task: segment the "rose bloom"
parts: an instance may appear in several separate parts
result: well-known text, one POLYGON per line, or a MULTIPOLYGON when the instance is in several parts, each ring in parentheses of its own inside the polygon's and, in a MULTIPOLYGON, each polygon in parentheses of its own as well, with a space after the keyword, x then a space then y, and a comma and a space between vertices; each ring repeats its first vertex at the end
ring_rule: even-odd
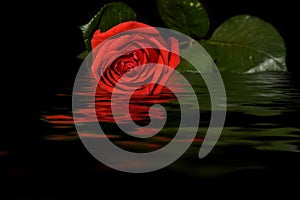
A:
POLYGON ((117 92, 124 92, 131 91, 133 87, 135 91, 134 95, 147 95, 158 94, 164 91, 164 86, 172 74, 173 70, 169 70, 168 66, 174 69, 177 67, 180 62, 178 40, 172 37, 165 39, 161 36, 157 29, 145 24, 133 21, 129 21, 120 24, 103 33, 99 30, 95 31, 91 40, 91 44, 93 53, 93 60, 91 68, 91 71, 97 81, 99 79, 99 87, 104 90, 110 93, 117 92), (120 80, 123 81, 115 87, 120 80))

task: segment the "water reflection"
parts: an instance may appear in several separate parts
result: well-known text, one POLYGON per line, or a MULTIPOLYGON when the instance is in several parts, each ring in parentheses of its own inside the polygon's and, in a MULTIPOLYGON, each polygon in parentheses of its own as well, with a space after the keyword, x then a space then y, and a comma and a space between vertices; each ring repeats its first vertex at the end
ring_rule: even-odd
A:
MULTIPOLYGON (((121 98, 122 96, 118 97, 117 101, 111 101, 111 94, 103 90, 99 90, 96 95, 95 108, 97 117, 100 122, 109 122, 114 123, 118 120, 118 123, 127 123, 132 120, 137 123, 144 124, 146 125, 150 121, 149 114, 149 109, 151 105, 156 104, 160 104, 167 103, 173 100, 177 100, 174 94, 167 90, 167 88, 164 88, 162 93, 158 95, 137 95, 133 94, 132 98, 130 99, 129 106, 129 112, 126 112, 127 108, 127 104, 119 108, 118 113, 128 113, 126 114, 113 116, 112 107, 116 104, 121 104, 126 100, 121 98), (126 115, 129 114, 130 116, 126 115)), ((166 117, 162 111, 158 108, 154 108, 154 119, 162 119, 166 117)), ((92 108, 91 110, 86 110, 85 113, 93 112, 92 108)))
MULTIPOLYGON (((193 86, 198 97, 201 111, 200 125, 197 137, 190 148, 179 161, 170 166, 169 169, 178 171, 196 176, 215 176, 219 174, 230 173, 237 170, 262 169, 270 168, 281 159, 288 157, 292 160, 285 160, 287 167, 290 162, 295 166, 300 166, 296 158, 300 157, 300 130, 299 126, 300 96, 300 90, 290 80, 288 74, 280 73, 267 73, 238 75, 234 74, 222 74, 226 89, 228 102, 226 123, 218 143, 205 160, 199 160, 197 156, 210 119, 210 96, 201 77, 193 73, 184 73, 187 78, 193 86)), ((117 144, 123 148, 138 152, 145 152, 161 148, 173 138, 180 120, 180 108, 171 92, 165 91, 162 96, 152 97, 132 97, 130 105, 130 117, 140 125, 147 125, 149 121, 149 106, 159 103, 163 105, 168 112, 166 126, 158 135, 147 140, 136 139, 122 134, 114 122, 111 112, 109 95, 102 92, 97 93, 96 100, 96 108, 98 119, 111 139, 117 144)), ((43 113, 42 118, 45 122, 46 131, 44 135, 47 140, 54 140, 63 141, 78 140, 72 119, 71 109, 64 105, 52 107, 43 113)), ((68 95, 57 95, 55 102, 62 102, 71 101, 71 90, 68 95)), ((128 116, 118 116, 122 123, 127 123, 128 116)), ((91 110, 86 110, 83 119, 89 121, 88 114, 91 110)), ((157 118, 166 117, 161 113, 157 111, 157 118)), ((88 132, 85 137, 92 137, 88 132)), ((57 94, 63 94, 59 90, 57 94)), ((140 130, 135 130, 137 134, 140 130)))
MULTIPOLYGON (((116 144, 125 149, 136 152, 149 152, 160 148, 169 143, 175 135, 180 119, 180 110, 175 94, 165 87, 162 90, 161 94, 151 95, 144 94, 144 95, 133 93, 129 102, 129 106, 127 106, 126 99, 121 94, 112 101, 112 94, 105 91, 99 87, 97 89, 95 94, 90 93, 90 86, 94 80, 90 77, 86 77, 82 80, 86 87, 86 88, 75 94, 81 96, 80 100, 84 102, 88 97, 95 96, 95 101, 94 105, 86 104, 87 106, 77 108, 74 112, 78 113, 80 117, 76 118, 76 123, 86 124, 95 122, 100 123, 102 128, 108 137, 110 139, 116 144), (157 126, 146 127, 152 120, 163 121, 168 117, 165 111, 158 107, 153 107, 151 106, 157 104, 164 106, 168 111, 170 115, 166 122, 165 130, 162 130, 159 134, 155 135, 152 133, 158 133, 161 129, 157 126), (128 135, 118 128, 120 124, 130 125, 132 121, 138 125, 130 129, 130 135, 128 135), (117 113, 112 114, 112 106, 125 104, 122 106, 118 107, 117 113), (133 137, 138 135, 141 139, 133 137), (150 117, 150 107, 151 109, 151 120, 150 117), (95 113, 97 117, 95 119, 95 113)), ((64 141, 74 139, 78 139, 78 137, 74 137, 74 132, 76 132, 72 115, 60 114, 46 114, 42 116, 42 120, 50 124, 55 129, 74 129, 71 131, 66 131, 63 135, 55 134, 48 135, 45 137, 49 140, 59 140, 64 141)), ((170 84, 177 86, 175 92, 180 92, 184 93, 184 85, 180 84, 180 80, 175 73, 169 80, 170 84)), ((81 137, 95 137, 99 138, 99 135, 91 132, 81 134, 81 137)), ((60 94, 55 97, 64 98, 69 98, 69 95, 62 95, 60 94)), ((195 141, 202 142, 202 139, 196 138, 195 141)), ((182 140, 174 142, 190 142, 182 140)))

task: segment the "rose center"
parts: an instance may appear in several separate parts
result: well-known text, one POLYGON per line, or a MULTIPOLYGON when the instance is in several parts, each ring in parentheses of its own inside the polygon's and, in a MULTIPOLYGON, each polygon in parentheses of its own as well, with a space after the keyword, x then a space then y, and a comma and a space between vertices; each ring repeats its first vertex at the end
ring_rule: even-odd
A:
POLYGON ((120 76, 122 76, 127 72, 138 65, 139 60, 136 52, 135 51, 131 51, 133 52, 130 52, 121 56, 112 64, 113 70, 116 73, 120 76))

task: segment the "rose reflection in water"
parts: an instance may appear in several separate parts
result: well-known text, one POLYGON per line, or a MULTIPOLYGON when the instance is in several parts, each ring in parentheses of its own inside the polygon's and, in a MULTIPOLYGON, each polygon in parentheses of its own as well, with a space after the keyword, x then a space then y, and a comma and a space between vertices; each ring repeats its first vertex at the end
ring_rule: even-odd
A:
MULTIPOLYGON (((99 122, 120 123, 125 124, 133 121, 142 127, 148 124, 150 120, 149 115, 149 109, 152 105, 156 104, 160 104, 169 103, 172 101, 177 101, 176 96, 167 88, 163 86, 162 93, 153 95, 134 93, 131 97, 129 103, 129 112, 124 112, 128 109, 127 105, 120 106, 115 115, 113 115, 112 111, 112 107, 116 104, 122 104, 127 99, 123 99, 123 95, 119 95, 113 102, 112 99, 112 94, 98 87, 96 91, 95 98, 95 111, 93 107, 83 110, 78 110, 78 112, 84 114, 83 118, 79 118, 79 122, 93 122, 94 118, 90 117, 92 113, 96 111, 97 118, 99 122)), ((157 120, 168 118, 166 117, 164 112, 159 108, 152 107, 154 116, 151 116, 157 120)), ((168 81, 172 82, 172 84, 178 85, 176 92, 183 92, 182 84, 180 84, 177 75, 173 74, 168 81)), ((87 95, 94 95, 92 94, 80 94, 84 96, 87 95)), ((138 130, 132 130, 136 132, 138 130)))
MULTIPOLYGON (((112 111, 112 107, 118 103, 122 104, 123 100, 121 95, 116 100, 112 102, 110 101, 111 97, 111 93, 109 93, 103 90, 99 90, 96 95, 95 109, 99 122, 111 122, 115 123, 117 121, 120 123, 127 123, 133 120, 135 122, 141 125, 145 124, 146 125, 149 121, 149 109, 151 105, 156 104, 168 103, 169 102, 176 99, 175 95, 166 88, 164 88, 162 93, 157 95, 139 95, 133 94, 130 100, 129 109, 129 116, 125 114, 117 115, 120 113, 126 113, 127 106, 121 107, 116 116, 113 116, 112 111)), ((164 113, 158 108, 154 108, 154 119, 162 119, 166 117, 164 113)))
MULTIPOLYGON (((170 142, 189 143, 194 142, 200 144, 203 142, 203 137, 198 137, 194 138, 193 141, 182 139, 173 140, 180 121, 180 113, 177 113, 179 104, 174 93, 170 91, 167 87, 163 87, 161 94, 145 94, 133 93, 129 102, 129 106, 125 104, 126 100, 122 95, 115 96, 114 102, 112 99, 112 94, 98 87, 97 88, 95 98, 95 103, 88 109, 78 111, 85 115, 77 121, 85 123, 94 122, 93 112, 96 112, 97 119, 109 139, 122 149, 134 152, 148 152, 160 149, 170 142), (146 127, 150 122, 149 111, 151 107, 151 120, 158 120, 163 121, 169 117, 173 117, 171 126, 168 132, 167 124, 162 130, 158 127, 146 127), (159 104, 163 106, 167 106, 169 108, 176 108, 177 112, 172 114, 178 115, 179 119, 173 116, 166 116, 166 115, 170 114, 156 107, 151 106, 155 104, 159 104), (138 126, 130 130, 130 134, 117 128, 121 124, 130 124, 133 120, 138 126), (116 104, 124 104, 124 106, 119 106, 117 112, 112 113, 112 108, 116 104), (158 133, 150 137, 148 136, 155 132, 158 133), (125 111, 129 108, 129 112, 125 111)), ((174 85, 176 89, 175 93, 185 93, 185 85, 181 83, 181 78, 177 73, 173 73, 168 80, 169 84, 174 85)), ((84 96, 93 94, 80 94, 84 96)))
MULTIPOLYGON (((123 103, 122 95, 115 101, 111 101, 112 94, 98 87, 95 95, 88 92, 77 94, 83 97, 82 99, 84 102, 84 97, 94 95, 95 97, 95 104, 74 111, 80 113, 82 117, 77 119, 77 123, 91 123, 96 122, 92 112, 96 112, 98 122, 104 125, 105 129, 105 135, 96 135, 88 132, 81 135, 81 137, 106 137, 122 148, 130 151, 141 152, 147 152, 156 150, 161 148, 172 140, 176 131, 172 131, 173 134, 168 133, 164 134, 159 133, 151 138, 142 139, 133 137, 123 133, 122 131, 116 128, 116 122, 125 124, 133 120, 139 127, 131 131, 131 135, 147 135, 149 131, 151 133, 159 131, 144 127, 150 123, 149 112, 149 108, 154 104, 161 104, 162 106, 177 107, 177 97, 168 88, 164 87, 161 93, 156 95, 147 95, 133 94, 130 100, 129 111, 130 116, 123 114, 113 116, 112 111, 113 102, 123 103)), ((65 130, 75 126, 72 116, 60 114, 56 115, 45 115, 44 120, 52 125, 56 130, 61 129, 65 130)), ((78 139, 77 133, 64 131, 63 135, 56 133, 46 138, 49 140, 66 141, 78 139)), ((175 72, 168 80, 173 85, 177 85, 175 93, 184 93, 184 85, 180 82, 180 78, 175 72)), ((159 108, 152 107, 153 111, 152 119, 162 120, 169 117, 159 108)), ((91 77, 86 77, 80 81, 87 83, 86 86, 89 87, 94 79, 91 77)), ((202 137, 197 137, 192 141, 196 143, 200 144, 204 141, 202 137)), ((128 107, 124 105, 118 113, 129 113, 124 111, 128 107)), ((180 140, 174 142, 191 142, 191 141, 180 140)), ((179 120, 177 124, 172 124, 172 128, 179 124, 179 120)), ((91 91, 87 87, 85 91, 91 91)), ((174 123, 174 118, 171 122, 174 123)))
POLYGON ((151 133, 160 132, 159 128, 155 127, 144 127, 150 123, 149 111, 151 107, 152 118, 153 119, 162 121, 167 118, 166 113, 159 108, 152 107, 153 104, 162 104, 177 100, 174 94, 170 92, 167 88, 163 88, 163 92, 157 95, 145 95, 133 94, 129 102, 129 106, 126 105, 118 107, 117 112, 113 116, 112 107, 117 106, 114 104, 125 104, 126 100, 120 96, 112 102, 111 99, 111 94, 103 90, 99 89, 96 94, 95 103, 95 109, 98 121, 101 123, 113 123, 112 125, 129 124, 135 122, 138 126, 130 130, 130 135, 135 135, 139 137, 146 137, 146 139, 138 139, 123 133, 121 130, 112 130, 110 128, 104 132, 108 133, 112 131, 117 131, 118 134, 122 135, 122 139, 118 138, 118 141, 112 139, 117 145, 124 149, 131 151, 137 151, 141 152, 155 150, 160 148, 166 144, 171 140, 173 136, 169 138, 158 136, 154 136, 151 141, 147 140, 147 139, 151 133), (125 111, 129 108, 129 112, 125 111))

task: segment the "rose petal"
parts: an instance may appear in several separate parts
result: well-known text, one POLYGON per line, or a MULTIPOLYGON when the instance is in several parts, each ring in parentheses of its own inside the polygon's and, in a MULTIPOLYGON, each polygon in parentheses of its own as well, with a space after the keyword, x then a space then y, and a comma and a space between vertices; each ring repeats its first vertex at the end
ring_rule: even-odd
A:
POLYGON ((168 42, 170 43, 170 47, 171 51, 169 57, 169 63, 168 65, 173 68, 175 69, 179 64, 180 62, 179 47, 177 39, 176 39, 172 37, 170 38, 169 38, 168 42))
POLYGON ((94 48, 105 40, 117 34, 134 29, 135 29, 134 32, 139 33, 145 33, 145 29, 144 28, 148 28, 146 30, 146 34, 154 34, 156 35, 160 33, 155 29, 155 28, 145 24, 138 22, 133 21, 129 21, 117 25, 105 32, 101 32, 101 30, 97 30, 95 31, 91 40, 92 49, 94 49, 94 48), (138 30, 139 28, 143 28, 143 29, 138 30))

